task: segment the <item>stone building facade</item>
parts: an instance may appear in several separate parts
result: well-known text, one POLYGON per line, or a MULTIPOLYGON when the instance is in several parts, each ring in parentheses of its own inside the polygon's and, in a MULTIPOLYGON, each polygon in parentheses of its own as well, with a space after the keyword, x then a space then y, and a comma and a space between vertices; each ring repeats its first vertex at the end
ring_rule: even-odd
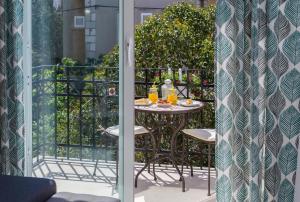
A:
MULTIPOLYGON (((118 6, 118 0, 63 0, 63 10, 69 11, 64 13, 64 33, 63 38, 64 56, 76 59, 83 63, 87 63, 92 60, 100 58, 112 49, 117 44, 118 38, 119 13, 118 6), (84 17, 84 27, 75 27, 75 16, 80 16, 84 17)), ((189 2, 199 6, 207 6, 215 3, 215 0, 135 0, 135 24, 141 23, 149 16, 162 11, 166 6, 174 4, 178 2, 189 2)))

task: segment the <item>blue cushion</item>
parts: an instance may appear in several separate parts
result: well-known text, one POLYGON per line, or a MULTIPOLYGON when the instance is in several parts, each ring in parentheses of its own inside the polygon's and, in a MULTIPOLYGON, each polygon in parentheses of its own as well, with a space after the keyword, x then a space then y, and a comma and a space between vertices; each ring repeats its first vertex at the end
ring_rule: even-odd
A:
POLYGON ((36 178, 27 177, 5 176, 0 176, 0 201, 3 202, 43 202, 47 201, 50 197, 56 193, 56 183, 52 180, 48 179, 36 178))

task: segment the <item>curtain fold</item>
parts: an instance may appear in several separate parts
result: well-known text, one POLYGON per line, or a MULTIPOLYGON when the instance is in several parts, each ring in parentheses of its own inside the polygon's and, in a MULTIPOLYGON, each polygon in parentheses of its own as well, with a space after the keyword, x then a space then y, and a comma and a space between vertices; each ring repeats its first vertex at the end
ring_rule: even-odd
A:
POLYGON ((0 148, 0 175, 24 175, 24 116, 23 93, 24 86, 23 75, 23 62, 22 58, 23 50, 22 36, 23 28, 23 0, 0 0, 0 141, 1 139, 0 148))
POLYGON ((243 201, 294 201, 298 149, 300 128, 300 0, 217 0, 216 27, 216 73, 215 77, 216 83, 216 125, 217 133, 216 156, 217 177, 216 188, 218 202, 243 201))

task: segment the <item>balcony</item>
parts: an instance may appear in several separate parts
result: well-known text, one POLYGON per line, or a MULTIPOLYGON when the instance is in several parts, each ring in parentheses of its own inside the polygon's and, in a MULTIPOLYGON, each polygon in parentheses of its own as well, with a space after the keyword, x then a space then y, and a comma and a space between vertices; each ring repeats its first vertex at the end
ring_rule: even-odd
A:
MULTIPOLYGON (((107 128, 118 124, 118 68, 104 68, 89 66, 68 67, 58 65, 56 66, 41 66, 33 68, 33 106, 34 110, 33 117, 33 153, 34 163, 33 176, 56 179, 59 191, 65 191, 117 197, 116 182, 116 159, 117 145, 115 140, 104 135, 100 128, 107 128), (93 174, 97 158, 100 162, 97 167, 96 175, 93 174)), ((135 191, 136 202, 149 202, 156 201, 157 197, 173 202, 186 200, 193 201, 206 201, 213 200, 214 196, 207 197, 207 183, 208 177, 206 160, 200 162, 197 158, 194 162, 194 177, 190 177, 189 168, 185 164, 184 171, 187 191, 182 193, 178 175, 170 162, 163 161, 156 164, 156 173, 159 179, 154 182, 152 173, 143 172, 139 179, 139 184, 135 191), (204 166, 201 170, 199 165, 204 166)), ((169 72, 165 69, 137 69, 135 86, 136 98, 146 97, 149 87, 155 83, 160 85, 166 77, 171 76, 180 97, 190 97, 208 104, 201 112, 190 117, 189 127, 197 128, 214 127, 214 103, 212 79, 213 75, 209 75, 204 69, 187 70, 183 72, 183 81, 179 83, 177 71, 169 72)), ((143 150, 137 149, 135 172, 141 169, 144 161, 143 150)), ((189 148, 194 151, 207 149, 205 145, 191 141, 189 148)), ((168 137, 166 132, 164 140, 161 144, 165 152, 169 152, 168 137)), ((213 169, 211 186, 214 194, 215 171, 213 169)), ((141 147, 143 139, 136 139, 136 149, 141 147)))

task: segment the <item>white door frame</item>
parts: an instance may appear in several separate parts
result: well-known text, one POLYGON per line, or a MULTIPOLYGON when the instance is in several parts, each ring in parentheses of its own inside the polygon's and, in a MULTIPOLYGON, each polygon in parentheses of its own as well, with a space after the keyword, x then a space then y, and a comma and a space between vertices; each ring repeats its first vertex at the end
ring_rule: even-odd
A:
MULTIPOLYGON (((119 148, 120 162, 120 178, 119 185, 120 199, 124 202, 134 202, 133 182, 134 180, 134 104, 134 67, 135 69, 134 60, 134 0, 119 0, 119 10, 120 8, 119 23, 120 28, 119 37, 120 53, 119 62, 120 66, 119 81, 119 93, 120 91, 119 100, 120 140, 119 148)), ((33 161, 32 156, 32 12, 31 8, 32 4, 31 0, 24 0, 24 43, 23 47, 24 57, 23 66, 25 81, 24 85, 25 131, 25 176, 32 176, 32 165, 33 161)))
POLYGON ((135 69, 134 58, 134 0, 119 0, 120 6, 120 17, 119 21, 120 27, 120 33, 119 44, 121 44, 119 51, 119 61, 120 67, 119 80, 120 78, 119 89, 120 94, 119 97, 119 103, 120 109, 119 113, 120 127, 120 147, 119 151, 120 159, 120 184, 119 188, 120 196, 122 202, 134 202, 134 194, 133 190, 134 182, 134 120, 134 96, 135 92, 134 83, 135 74, 134 67, 135 69))
POLYGON ((24 113, 25 135, 24 147, 25 151, 24 153, 25 157, 25 167, 24 176, 32 176, 32 166, 33 162, 32 155, 32 26, 31 15, 32 17, 31 7, 32 3, 31 0, 24 0, 24 7, 23 36, 23 57, 24 85, 24 113))

